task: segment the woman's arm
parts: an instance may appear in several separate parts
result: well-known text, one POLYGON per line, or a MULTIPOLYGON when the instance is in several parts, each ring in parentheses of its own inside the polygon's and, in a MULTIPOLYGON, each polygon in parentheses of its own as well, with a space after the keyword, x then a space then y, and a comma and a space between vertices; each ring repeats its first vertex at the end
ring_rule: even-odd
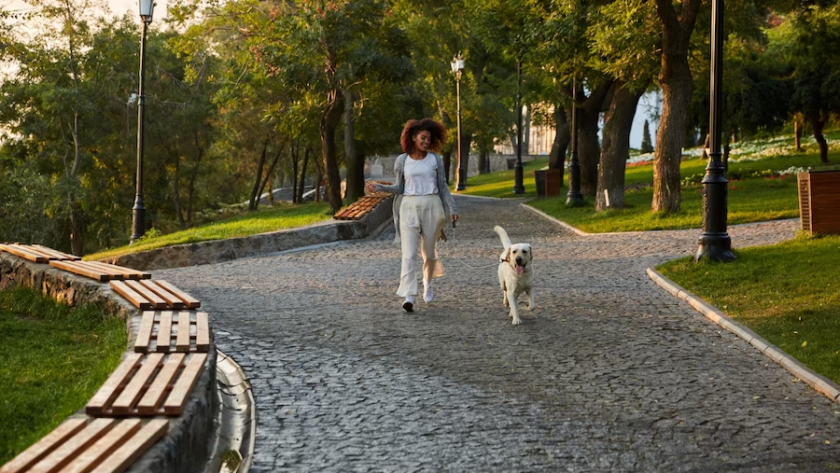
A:
POLYGON ((438 155, 438 164, 439 164, 437 172, 438 176, 438 190, 442 197, 448 202, 450 209, 450 214, 457 217, 458 213, 454 201, 454 199, 449 188, 446 183, 446 179, 441 157, 438 155))
POLYGON ((395 160, 394 167, 395 178, 396 182, 391 185, 387 185, 379 183, 373 183, 373 192, 381 191, 388 192, 388 193, 397 194, 401 193, 401 185, 400 181, 402 177, 402 169, 400 165, 400 156, 395 160))

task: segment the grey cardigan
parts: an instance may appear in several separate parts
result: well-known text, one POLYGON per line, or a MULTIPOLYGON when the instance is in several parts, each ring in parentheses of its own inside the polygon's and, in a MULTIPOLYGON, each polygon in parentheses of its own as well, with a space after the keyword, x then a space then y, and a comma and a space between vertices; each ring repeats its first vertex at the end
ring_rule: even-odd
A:
MULTIPOLYGON (((396 194, 393 204, 393 214, 396 232, 395 242, 399 244, 400 240, 399 210, 405 187, 404 167, 408 154, 403 153, 397 157, 394 168, 396 179, 396 183, 392 185, 387 185, 377 184, 376 190, 396 194)), ((455 205, 454 200, 446 182, 443 161, 441 156, 435 153, 431 153, 436 157, 437 165, 437 175, 438 195, 440 196, 447 221, 450 220, 450 215, 457 215, 457 211, 455 205)))

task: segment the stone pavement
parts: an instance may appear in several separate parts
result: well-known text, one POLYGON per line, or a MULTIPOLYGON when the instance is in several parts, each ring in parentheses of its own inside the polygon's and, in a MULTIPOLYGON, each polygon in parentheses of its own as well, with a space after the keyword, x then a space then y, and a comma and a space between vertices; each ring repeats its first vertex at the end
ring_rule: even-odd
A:
MULTIPOLYGON (((643 270, 664 261, 694 252, 699 230, 576 236, 512 202, 457 197, 462 218, 453 239, 440 247, 448 275, 436 281, 436 301, 418 304, 415 314, 404 313, 395 294, 399 272, 399 249, 392 244, 393 229, 376 238, 317 250, 154 272, 200 298, 212 316, 218 347, 239 362, 252 380, 258 419, 254 471, 458 471, 757 472, 828 471, 840 468, 840 407, 813 391, 744 342, 721 329, 650 281, 643 270), (523 311, 523 326, 510 326, 496 279, 495 261, 502 248, 493 224, 503 224, 514 242, 532 242, 535 253, 537 311, 523 311)), ((735 247, 773 243, 795 235, 797 221, 729 227, 735 247)))

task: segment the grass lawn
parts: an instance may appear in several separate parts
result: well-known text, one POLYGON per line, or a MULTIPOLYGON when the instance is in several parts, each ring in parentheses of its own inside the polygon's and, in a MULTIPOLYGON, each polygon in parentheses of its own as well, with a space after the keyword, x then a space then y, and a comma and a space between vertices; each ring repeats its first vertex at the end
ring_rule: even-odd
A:
POLYGON ((840 265, 840 235, 813 237, 801 234, 796 239, 772 246, 736 250, 737 259, 729 263, 692 262, 690 257, 672 261, 659 266, 657 270, 683 287, 709 302, 817 372, 840 384, 840 281, 837 277, 837 269, 840 265))
POLYGON ((514 178, 514 170, 510 170, 473 176, 468 178, 465 191, 455 191, 454 175, 453 175, 451 188, 454 194, 464 194, 491 197, 505 198, 520 197, 536 197, 536 186, 533 171, 540 169, 548 164, 548 158, 543 158, 527 162, 523 162, 523 178, 525 190, 524 194, 513 194, 514 178))
POLYGON ((26 288, 18 288, 13 290, 0 292, 0 384, 2 391, 0 402, 0 464, 4 464, 57 426, 75 411, 82 408, 116 367, 127 345, 125 322, 117 319, 103 318, 103 314, 91 305, 71 308, 44 297, 39 292, 26 288))
MULTIPOLYGON (((678 214, 666 215, 652 213, 650 209, 652 199, 653 165, 627 167, 625 200, 626 208, 595 213, 593 197, 586 198, 586 206, 571 209, 565 205, 566 196, 534 200, 528 204, 585 231, 593 233, 627 231, 697 228, 702 227, 702 197, 700 185, 682 186, 682 210, 678 214)), ((789 173, 785 179, 749 177, 729 182, 729 224, 735 224, 798 217, 798 201, 795 175, 789 173)), ((730 173, 746 175, 755 172, 771 170, 776 171, 796 167, 820 166, 819 156, 814 154, 800 154, 788 156, 777 156, 749 162, 730 163, 730 173)), ((706 160, 696 158, 684 160, 681 165, 681 176, 699 175, 705 172, 706 160)), ((508 183, 496 183, 499 188, 513 187, 512 177, 508 183)), ((840 157, 840 152, 829 156, 831 161, 836 163, 840 157)))
POLYGON ((325 220, 330 219, 332 215, 329 211, 329 204, 323 202, 298 205, 287 205, 250 212, 196 227, 164 235, 147 236, 134 244, 103 251, 85 256, 85 260, 95 260, 138 252, 168 246, 246 236, 273 231, 304 226, 325 220))

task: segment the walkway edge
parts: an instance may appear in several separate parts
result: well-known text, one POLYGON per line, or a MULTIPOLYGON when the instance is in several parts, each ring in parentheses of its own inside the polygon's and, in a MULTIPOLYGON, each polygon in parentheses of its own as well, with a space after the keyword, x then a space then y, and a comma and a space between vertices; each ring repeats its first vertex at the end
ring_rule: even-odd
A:
POLYGON ((806 367, 797 360, 770 343, 748 328, 732 319, 715 307, 681 287, 652 268, 647 268, 646 273, 656 284, 678 298, 685 301, 696 310, 725 329, 741 338, 773 361, 777 363, 801 380, 836 403, 840 403, 840 386, 828 379, 806 367))
POLYGON ((527 203, 521 203, 520 206, 529 210, 559 225, 567 229, 580 236, 588 236, 592 235, 554 217, 542 211, 527 205, 527 203))

